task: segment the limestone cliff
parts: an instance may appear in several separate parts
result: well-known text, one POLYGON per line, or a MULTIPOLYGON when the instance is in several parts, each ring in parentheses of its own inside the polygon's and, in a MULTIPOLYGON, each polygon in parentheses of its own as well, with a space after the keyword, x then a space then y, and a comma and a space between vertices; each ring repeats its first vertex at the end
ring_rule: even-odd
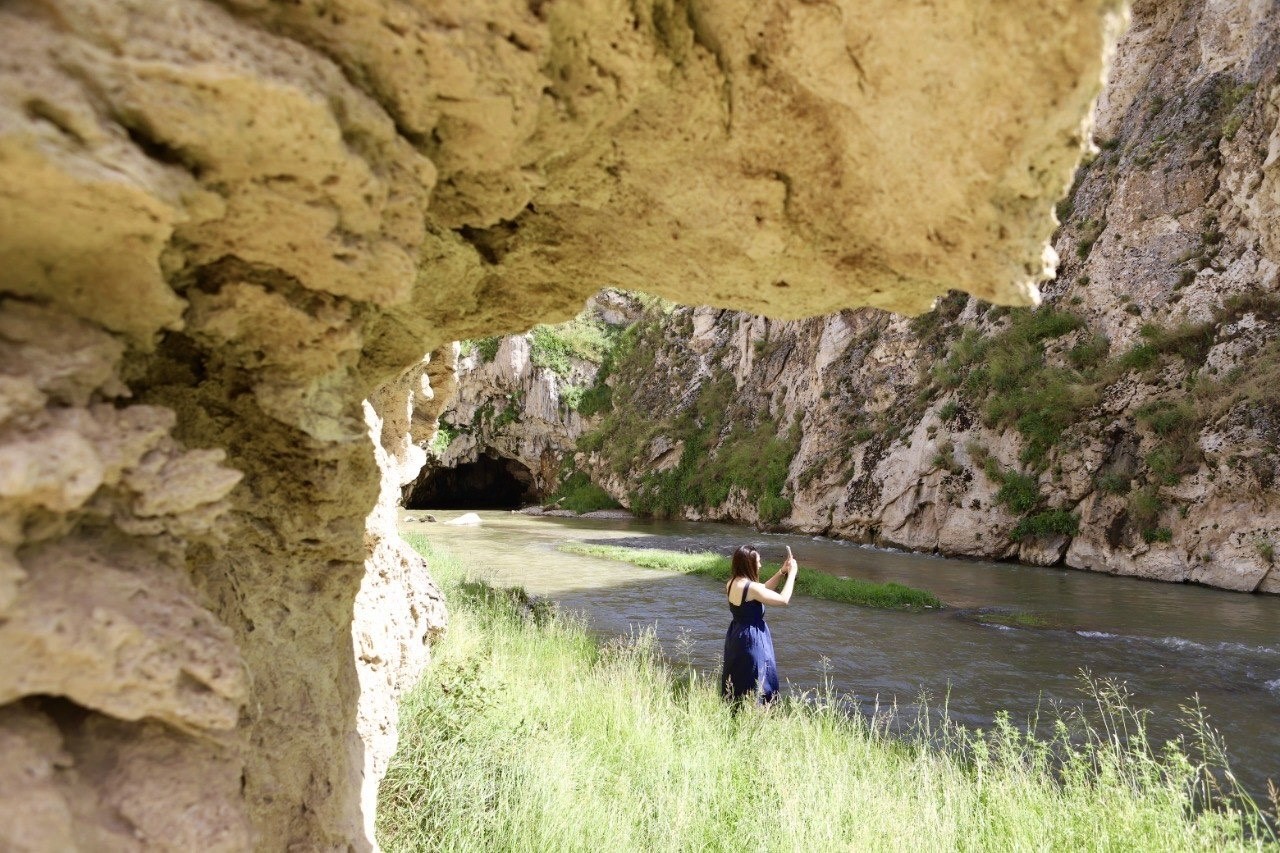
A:
MULTIPOLYGON (((1280 592, 1274 552, 1280 545, 1280 280, 1280 209, 1280 14, 1275 5, 1138 3, 1097 114, 1099 154, 1083 165, 1058 212, 1064 220, 1053 245, 1063 261, 1039 312, 1009 311, 956 293, 914 321, 867 309, 790 322, 705 307, 651 315, 610 383, 613 407, 572 444, 555 429, 541 455, 586 470, 618 500, 638 511, 754 522, 951 554, 1009 559, 1247 590, 1280 592)), ((542 427, 521 421, 507 432, 541 434, 542 427)))
POLYGON ((1042 248, 1053 228, 1051 206, 1070 182, 1117 19, 1111 0, 811 4, 749 0, 495 2, 198 0, 22 0, 0 9, 0 550, 0 743, 0 847, 11 849, 367 850, 377 776, 394 738, 393 696, 425 658, 424 640, 443 618, 421 562, 400 546, 389 526, 392 501, 420 458, 403 431, 430 431, 440 398, 422 382, 449 382, 450 342, 565 319, 606 283, 791 317, 860 304, 916 310, 955 284, 1005 303, 1026 302, 1051 261, 1042 248))
POLYGON ((604 381, 601 370, 606 351, 616 348, 616 337, 644 317, 645 299, 609 288, 593 296, 576 320, 559 327, 540 327, 529 333, 467 343, 466 352, 458 362, 457 390, 439 419, 439 429, 428 446, 427 461, 414 483, 404 489, 403 504, 410 507, 455 506, 473 496, 495 505, 527 505, 553 493, 563 483, 574 447, 586 431, 600 420, 584 393, 604 381), (517 481, 519 489, 495 490, 483 467, 482 456, 506 465, 494 476, 517 481))

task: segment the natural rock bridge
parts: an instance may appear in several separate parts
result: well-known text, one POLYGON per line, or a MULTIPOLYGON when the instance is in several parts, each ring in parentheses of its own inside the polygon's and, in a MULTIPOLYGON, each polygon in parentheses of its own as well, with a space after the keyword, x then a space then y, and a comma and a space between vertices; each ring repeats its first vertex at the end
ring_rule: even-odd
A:
POLYGON ((1112 0, 797 3, 748 0, 500 2, 348 0, 303 4, 247 0, 31 0, 0 7, 0 354, 0 791, 0 845, 8 849, 369 849, 375 789, 395 742, 395 694, 419 672, 445 615, 423 564, 395 538, 392 512, 452 383, 448 359, 423 357, 450 341, 565 319, 603 284, 787 317, 867 304, 914 313, 954 286, 1002 303, 1028 303, 1053 262, 1044 249, 1060 198, 1088 137, 1086 120, 1120 16, 1112 0))

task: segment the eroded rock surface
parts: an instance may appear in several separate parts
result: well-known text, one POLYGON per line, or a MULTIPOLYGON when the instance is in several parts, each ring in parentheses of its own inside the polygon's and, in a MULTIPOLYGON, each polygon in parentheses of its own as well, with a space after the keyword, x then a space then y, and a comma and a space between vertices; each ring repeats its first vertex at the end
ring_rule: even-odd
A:
POLYGON ((402 430, 429 430, 450 357, 422 358, 449 341, 565 319, 605 283, 792 317, 863 303, 912 311, 954 285, 1009 303, 1025 302, 1045 269, 1052 203, 1068 185, 1116 19, 1110 2, 895 4, 500 2, 484 4, 346 0, 304 5, 248 0, 33 0, 0 8, 0 347, 0 633, 12 654, 0 669, 0 736, 16 759, 0 768, 3 846, 19 849, 367 849, 370 797, 394 737, 390 699, 419 666, 441 610, 422 563, 390 533, 390 503, 416 463, 402 430), (396 627, 352 626, 370 609, 396 627))

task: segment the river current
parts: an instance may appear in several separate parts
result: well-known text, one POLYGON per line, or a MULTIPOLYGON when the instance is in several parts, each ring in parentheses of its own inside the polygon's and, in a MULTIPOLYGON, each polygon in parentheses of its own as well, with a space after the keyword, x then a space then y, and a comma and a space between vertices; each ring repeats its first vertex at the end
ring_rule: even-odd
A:
MULTIPOLYGON (((401 515, 403 531, 421 533, 493 584, 521 586, 586 616, 593 631, 606 638, 651 628, 666 653, 716 675, 729 614, 722 587, 714 581, 561 552, 558 545, 575 540, 726 554, 740 543, 757 546, 766 560, 776 562, 790 545, 803 571, 901 583, 931 591, 948 606, 943 610, 914 613, 877 610, 795 596, 790 607, 767 609, 782 679, 794 690, 814 689, 829 677, 837 690, 853 694, 865 711, 895 705, 909 717, 925 695, 936 708, 945 698, 952 719, 983 727, 1002 709, 1021 722, 1058 704, 1075 707, 1085 702, 1080 672, 1124 683, 1136 706, 1151 710, 1154 737, 1171 736, 1182 707, 1197 696, 1213 727, 1223 735, 1235 774, 1256 797, 1264 797, 1268 777, 1280 785, 1280 596, 1250 595, 1077 571, 954 559, 892 551, 805 535, 764 534, 743 526, 674 521, 562 519, 483 511, 476 527, 407 522, 426 514, 407 510, 401 515), (1017 627, 1019 613, 1049 627, 1017 627)), ((436 512, 443 522, 458 513, 436 512)))

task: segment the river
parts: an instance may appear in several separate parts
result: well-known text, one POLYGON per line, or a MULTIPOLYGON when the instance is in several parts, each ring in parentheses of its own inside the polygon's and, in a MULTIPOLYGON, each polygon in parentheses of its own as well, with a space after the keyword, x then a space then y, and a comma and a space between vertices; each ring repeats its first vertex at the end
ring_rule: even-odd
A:
MULTIPOLYGON (((427 513, 403 511, 401 530, 424 534, 484 578, 499 585, 518 585, 586 615, 593 631, 608 637, 652 627, 668 656, 689 657, 700 670, 716 670, 730 613, 720 585, 713 581, 560 552, 557 546, 568 541, 595 541, 688 551, 728 551, 740 544, 755 544, 767 561, 778 561, 789 544, 804 571, 901 583, 930 590, 948 605, 945 610, 917 613, 885 611, 796 597, 790 607, 768 609, 781 676, 795 690, 821 685, 825 667, 838 690, 854 694, 865 711, 894 704, 910 716, 923 693, 937 705, 948 692, 950 716, 971 725, 986 725, 1003 709, 1019 722, 1057 702, 1078 707, 1084 700, 1080 670, 1125 683, 1137 706, 1152 710, 1152 732, 1158 737, 1168 737, 1183 705, 1196 695, 1227 746, 1234 772, 1255 797, 1264 797, 1268 777, 1280 784, 1280 596, 1250 595, 1077 571, 954 559, 886 550, 804 535, 767 534, 732 525, 639 519, 599 520, 534 517, 498 511, 482 512, 480 526, 404 523, 427 513), (978 621, 1029 612, 1052 627, 1024 628, 978 621)), ((434 512, 443 522, 458 513, 434 512)))

